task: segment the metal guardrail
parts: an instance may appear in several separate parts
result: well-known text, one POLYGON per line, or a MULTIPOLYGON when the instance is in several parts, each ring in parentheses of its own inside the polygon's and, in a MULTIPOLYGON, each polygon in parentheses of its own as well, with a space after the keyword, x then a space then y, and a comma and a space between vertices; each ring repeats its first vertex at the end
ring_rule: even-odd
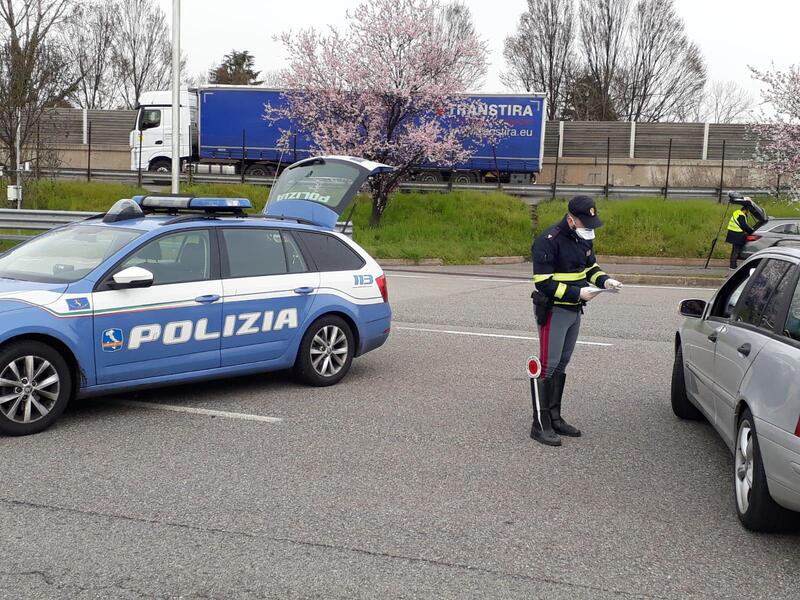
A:
MULTIPOLYGON (((19 241, 30 239, 33 235, 21 233, 20 231, 30 231, 43 232, 67 224, 83 220, 98 214, 97 212, 67 211, 57 211, 17 209, 0 209, 0 240, 19 241), (19 230, 17 233, 5 233, 6 230, 19 230)), ((352 237, 353 228, 350 222, 342 231, 345 223, 341 222, 337 224, 336 232, 344 232, 347 236, 352 237)))
MULTIPOLYGON (((488 192, 501 190, 510 195, 525 197, 553 197, 553 184, 536 184, 528 185, 485 183, 461 184, 404 182, 400 186, 401 191, 441 192, 446 191, 475 191, 488 192)), ((42 170, 43 176, 59 179, 85 180, 89 177, 93 180, 135 184, 138 180, 138 171, 92 170, 90 176, 86 169, 42 170)), ((649 186, 609 186, 608 195, 613 198, 644 196, 663 196, 664 188, 649 186)), ((711 198, 718 197, 720 193, 719 188, 681 187, 669 187, 668 197, 677 198, 711 198)), ((603 196, 607 193, 604 185, 579 185, 557 184, 555 192, 556 196, 569 196, 579 194, 603 196)), ((242 175, 200 174, 181 174, 182 182, 213 183, 242 183, 242 175)), ((142 181, 146 184, 169 185, 171 181, 170 173, 147 172, 142 172, 142 181)), ((255 177, 245 176, 244 181, 248 184, 270 186, 274 181, 274 177, 255 177)), ((768 195, 770 190, 753 188, 743 189, 736 189, 746 195, 768 195)))

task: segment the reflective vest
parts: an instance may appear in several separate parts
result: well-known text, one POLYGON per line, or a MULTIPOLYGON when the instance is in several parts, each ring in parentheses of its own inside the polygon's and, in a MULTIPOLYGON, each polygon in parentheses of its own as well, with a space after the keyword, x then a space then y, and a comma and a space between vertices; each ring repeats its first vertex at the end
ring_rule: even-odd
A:
POLYGON ((743 210, 737 209, 733 213, 729 222, 727 230, 737 233, 743 233, 743 230, 740 225, 738 221, 739 217, 746 216, 743 210))

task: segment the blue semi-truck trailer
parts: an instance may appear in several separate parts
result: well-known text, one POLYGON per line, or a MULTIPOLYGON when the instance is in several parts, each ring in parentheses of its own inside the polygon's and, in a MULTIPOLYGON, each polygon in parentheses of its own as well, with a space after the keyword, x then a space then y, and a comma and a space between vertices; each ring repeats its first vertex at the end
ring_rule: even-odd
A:
MULTIPOLYGON (((270 177, 283 167, 311 155, 309 138, 288 119, 269 122, 264 119, 265 105, 284 107, 286 100, 281 90, 244 86, 210 86, 181 92, 180 144, 182 169, 189 168, 202 173, 242 173, 254 177, 270 177), (281 147, 278 141, 285 129, 293 132, 288 145, 281 147)), ((504 137, 495 145, 466 142, 473 154, 467 162, 455 165, 422 164, 417 166, 410 176, 417 181, 465 183, 496 180, 498 172, 502 182, 523 183, 534 182, 542 167, 546 105, 542 94, 478 94, 467 97, 479 101, 480 114, 490 115, 503 123, 504 137)), ((173 133, 170 91, 142 93, 135 125, 130 137, 132 170, 171 171, 173 133)))

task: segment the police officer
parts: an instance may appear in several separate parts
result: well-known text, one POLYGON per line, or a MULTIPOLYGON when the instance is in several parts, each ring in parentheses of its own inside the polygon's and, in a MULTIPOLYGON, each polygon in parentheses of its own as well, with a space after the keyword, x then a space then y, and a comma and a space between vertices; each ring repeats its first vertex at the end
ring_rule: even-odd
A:
POLYGON ((730 269, 736 269, 738 259, 746 242, 747 235, 752 234, 754 230, 750 226, 747 219, 749 208, 748 204, 745 204, 740 207, 735 209, 728 224, 726 242, 732 245, 730 260, 730 269))
POLYGON ((583 307, 603 289, 620 290, 623 284, 604 273, 597 264, 593 249, 594 231, 602 225, 593 198, 578 195, 569 202, 568 211, 562 221, 547 230, 534 241, 532 249, 534 291, 532 295, 539 333, 540 346, 541 378, 530 380, 534 415, 530 436, 538 442, 552 446, 561 446, 560 436, 580 437, 581 431, 562 418, 561 404, 566 378, 565 370, 570 360, 578 337, 583 307))

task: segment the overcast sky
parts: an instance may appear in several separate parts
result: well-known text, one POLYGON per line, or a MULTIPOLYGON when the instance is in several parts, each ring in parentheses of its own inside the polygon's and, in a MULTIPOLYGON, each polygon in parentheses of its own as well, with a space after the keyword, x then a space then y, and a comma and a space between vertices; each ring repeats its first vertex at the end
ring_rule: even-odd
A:
MULTIPOLYGON (((273 41, 273 36, 287 30, 311 27, 344 26, 346 10, 358 5, 361 0, 306 0, 298 2, 282 2, 271 0, 182 0, 182 47, 188 58, 188 73, 195 75, 206 71, 231 49, 248 50, 255 56, 259 70, 270 70, 285 66, 286 54, 281 45, 273 41)), ((708 63, 710 80, 733 80, 756 92, 759 88, 749 75, 748 65, 767 69, 773 61, 781 69, 800 62, 800 42, 797 35, 797 24, 800 20, 800 2, 792 0, 675 0, 691 38, 701 46, 708 63)), ((527 0, 465 0, 472 11, 478 30, 488 43, 491 51, 489 71, 480 91, 504 91, 499 76, 504 67, 502 53, 504 39, 515 29, 520 14, 525 10, 527 0)), ((156 0, 168 14, 171 22, 172 0, 156 0)))

